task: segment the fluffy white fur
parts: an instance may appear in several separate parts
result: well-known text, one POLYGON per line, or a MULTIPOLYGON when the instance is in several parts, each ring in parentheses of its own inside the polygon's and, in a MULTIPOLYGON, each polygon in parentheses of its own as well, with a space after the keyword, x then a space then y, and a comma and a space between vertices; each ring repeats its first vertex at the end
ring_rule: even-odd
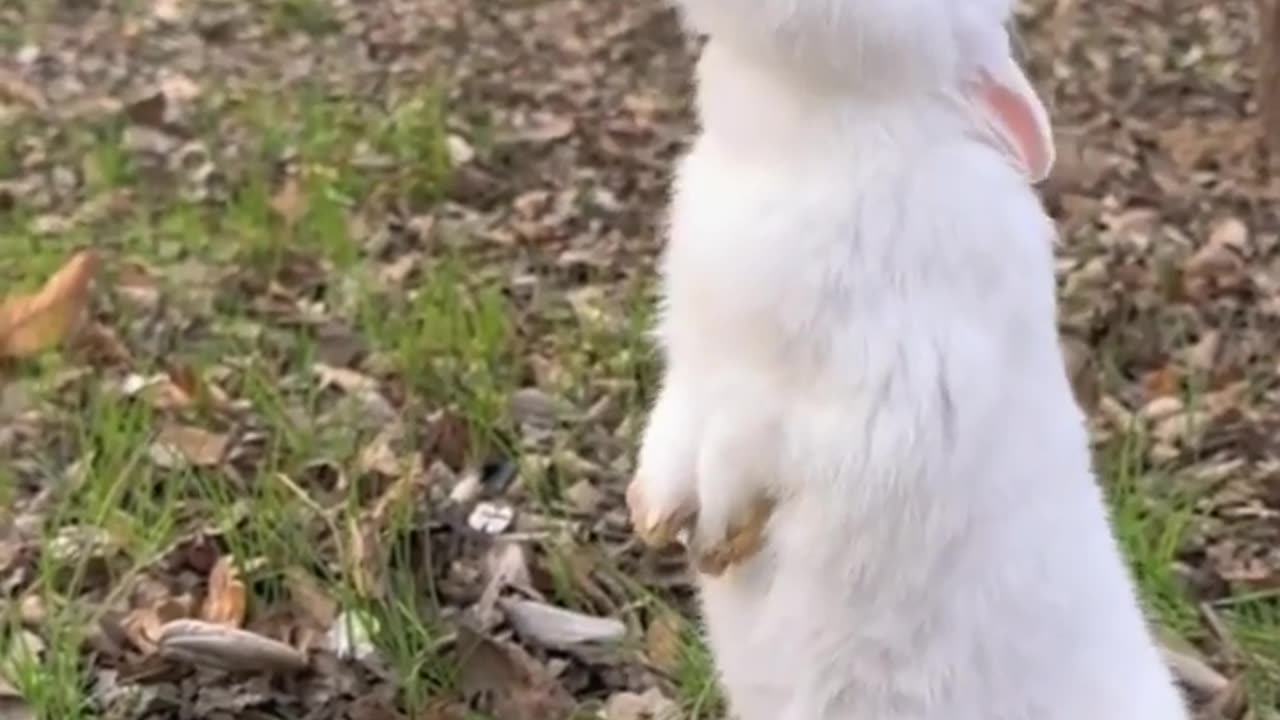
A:
POLYGON ((1112 534, 1091 466, 1084 421, 1069 387, 1056 335, 1051 224, 1029 184, 946 93, 946 84, 969 56, 958 7, 1000 21, 1009 0, 682 0, 691 24, 711 35, 698 70, 701 135, 679 166, 663 273, 665 301, 658 334, 667 362, 664 382, 645 434, 636 480, 650 512, 663 514, 697 503, 696 537, 711 543, 761 490, 781 497, 762 552, 718 578, 701 578, 710 643, 734 714, 742 720, 1186 720, 1185 705, 1151 637, 1112 534))

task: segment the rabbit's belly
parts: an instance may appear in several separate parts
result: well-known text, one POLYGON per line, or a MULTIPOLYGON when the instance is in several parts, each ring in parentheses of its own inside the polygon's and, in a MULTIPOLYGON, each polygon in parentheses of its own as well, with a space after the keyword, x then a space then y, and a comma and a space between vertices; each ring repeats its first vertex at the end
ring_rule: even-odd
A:
POLYGON ((791 498, 799 504, 782 507, 769 530, 770 540, 760 555, 720 578, 703 579, 701 596, 711 644, 736 720, 1185 720, 1179 697, 1144 628, 1093 502, 1085 493, 1064 492, 1042 502, 1025 499, 1022 513, 991 516, 976 531, 957 534, 944 543, 909 544, 910 536, 926 537, 926 530, 898 520, 875 521, 893 515, 884 508, 858 517, 829 511, 843 503, 821 493, 791 498))

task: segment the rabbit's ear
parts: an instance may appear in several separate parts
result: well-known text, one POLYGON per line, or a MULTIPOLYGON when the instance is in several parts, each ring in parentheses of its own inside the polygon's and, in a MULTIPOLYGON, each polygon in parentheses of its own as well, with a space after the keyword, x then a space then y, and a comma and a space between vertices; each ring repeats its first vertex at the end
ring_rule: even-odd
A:
POLYGON ((1047 110, 1022 70, 1012 57, 1006 56, 1003 61, 981 69, 972 100, 994 136, 1016 160, 1020 162, 1032 183, 1038 183, 1048 176, 1055 162, 1054 138, 1047 110))

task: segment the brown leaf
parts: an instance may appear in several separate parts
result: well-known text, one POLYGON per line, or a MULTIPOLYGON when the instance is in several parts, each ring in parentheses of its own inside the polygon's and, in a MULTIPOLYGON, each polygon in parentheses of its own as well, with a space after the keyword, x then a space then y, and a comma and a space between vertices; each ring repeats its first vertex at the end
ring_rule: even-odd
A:
POLYGON ((230 438, 225 435, 211 432, 197 427, 185 425, 167 425, 161 431, 152 447, 152 457, 159 464, 166 467, 178 467, 184 462, 197 467, 208 467, 217 465, 223 460, 230 444, 230 438))
POLYGON ((285 574, 285 584, 294 603, 301 611, 303 615, 317 627, 326 630, 332 626, 338 611, 337 603, 332 599, 308 572, 299 567, 291 567, 285 574))
POLYGON ((41 91, 18 74, 5 68, 0 68, 0 100, 16 102, 26 105, 38 111, 44 111, 48 106, 48 101, 41 91))
POLYGON ((160 628, 158 645, 161 655, 171 659, 233 671, 295 671, 307 667, 307 657, 291 646, 256 633, 223 625, 188 619, 167 622, 160 628))
POLYGON ((87 250, 76 254, 46 281, 43 287, 34 295, 17 295, 0 302, 0 357, 28 357, 44 351, 60 343, 75 330, 82 318, 88 303, 91 284, 99 265, 96 254, 87 250))
POLYGON ((362 474, 376 473, 388 477, 397 477, 401 475, 402 465, 392 446, 402 433, 397 427, 393 426, 376 436, 371 443, 362 449, 357 459, 357 467, 362 474))
POLYGON ((688 623, 676 613, 664 610, 651 622, 646 632, 645 640, 646 652, 649 662, 658 669, 670 675, 675 675, 683 665, 684 653, 684 634, 688 623))
POLYGON ((290 174, 269 201, 273 211, 290 227, 295 226, 306 212, 306 198, 300 182, 296 176, 290 174))
POLYGON ((618 693, 610 697, 603 710, 603 720, 679 720, 682 716, 679 704, 664 696, 658 688, 651 688, 643 694, 628 692, 618 693))
POLYGON ((238 571, 234 564, 234 556, 224 555, 218 559, 210 573, 207 594, 200 614, 201 618, 208 622, 236 627, 242 627, 246 618, 247 602, 247 595, 245 586, 238 576, 238 571))
POLYGON ((574 706, 572 697, 547 670, 516 645, 499 641, 479 632, 464 624, 458 627, 457 642, 459 687, 467 697, 487 696, 490 701, 487 711, 492 715, 507 720, 559 720, 570 716, 574 706))
POLYGON ((120 624, 124 634, 134 646, 146 656, 157 652, 162 626, 167 622, 189 617, 191 607, 185 598, 167 598, 151 604, 135 608, 124 617, 120 624))
POLYGON ((138 375, 132 375, 126 378, 122 390, 127 397, 139 397, 150 406, 158 410, 179 410, 191 407, 194 403, 194 399, 188 391, 176 383, 166 373, 149 378, 138 375))
POLYGON ((1178 395, 1181 383, 1181 374, 1176 366, 1170 364, 1149 373, 1144 376, 1142 384, 1147 398, 1156 398, 1178 395))
POLYGON ((341 367, 336 367, 321 363, 316 363, 313 367, 313 372, 318 376, 322 388, 335 387, 347 393, 356 394, 377 391, 378 384, 376 380, 357 371, 341 367))

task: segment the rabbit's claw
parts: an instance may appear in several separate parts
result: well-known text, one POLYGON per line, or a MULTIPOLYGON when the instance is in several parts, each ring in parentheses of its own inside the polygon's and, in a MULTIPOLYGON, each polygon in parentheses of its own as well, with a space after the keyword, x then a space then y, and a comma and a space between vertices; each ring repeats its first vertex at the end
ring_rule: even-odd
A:
POLYGON ((632 524, 636 535, 645 545, 656 548, 666 547, 675 542, 681 531, 690 528, 697 514, 697 502, 690 498, 676 503, 664 503, 652 493, 653 487, 646 481, 644 476, 637 476, 627 488, 626 499, 632 524))
POLYGON ((762 494, 749 503, 738 517, 730 518, 723 533, 716 539, 699 533, 700 540, 693 547, 695 566, 700 573, 718 578, 731 567, 750 559, 760 551, 765 541, 765 529, 776 506, 776 501, 771 497, 762 494))

